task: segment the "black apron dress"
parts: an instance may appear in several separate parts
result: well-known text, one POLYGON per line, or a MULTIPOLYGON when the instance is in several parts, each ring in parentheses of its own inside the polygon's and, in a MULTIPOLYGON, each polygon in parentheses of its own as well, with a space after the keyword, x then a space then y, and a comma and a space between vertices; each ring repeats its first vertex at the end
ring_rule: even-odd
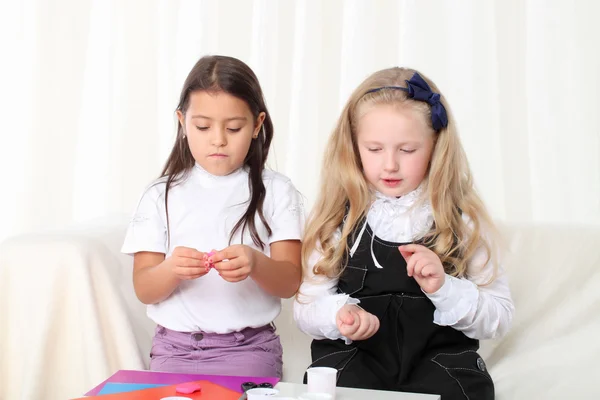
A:
POLYGON ((494 385, 483 360, 478 354, 479 342, 450 327, 436 325, 433 321, 434 305, 424 294, 415 280, 407 275, 406 262, 398 250, 399 243, 388 242, 374 236, 371 228, 367 225, 353 256, 348 256, 348 263, 339 280, 338 291, 360 300, 360 306, 380 319, 380 329, 375 335, 364 341, 355 341, 347 346, 343 340, 312 340, 312 367, 325 366, 338 369, 338 386, 383 390, 438 394, 442 396, 442 400, 483 400, 494 399, 494 385), (379 262, 380 268, 375 264, 373 257, 379 262))

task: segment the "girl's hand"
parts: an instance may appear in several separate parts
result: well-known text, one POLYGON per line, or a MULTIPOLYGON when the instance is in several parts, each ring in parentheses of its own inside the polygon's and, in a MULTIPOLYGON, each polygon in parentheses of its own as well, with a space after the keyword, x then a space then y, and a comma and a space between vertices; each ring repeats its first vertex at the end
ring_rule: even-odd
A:
POLYGON ((214 251, 214 254, 206 257, 208 264, 213 266, 219 273, 222 278, 229 282, 238 282, 246 279, 252 272, 256 264, 257 251, 245 245, 232 245, 220 251, 214 251))
POLYGON ((402 245, 398 248, 401 254, 407 263, 407 270, 408 276, 412 276, 416 281, 424 292, 431 294, 439 290, 445 282, 445 272, 440 258, 432 251, 424 246, 415 244, 402 245))
POLYGON ((176 247, 170 257, 166 260, 172 271, 176 277, 182 280, 189 280, 198 278, 205 275, 208 271, 207 265, 204 259, 204 253, 188 247, 176 247))
POLYGON ((337 312, 336 319, 336 323, 339 330, 342 335, 351 340, 356 341, 365 340, 371 337, 378 331, 380 324, 379 319, 374 315, 368 312, 356 305, 346 304, 337 312))

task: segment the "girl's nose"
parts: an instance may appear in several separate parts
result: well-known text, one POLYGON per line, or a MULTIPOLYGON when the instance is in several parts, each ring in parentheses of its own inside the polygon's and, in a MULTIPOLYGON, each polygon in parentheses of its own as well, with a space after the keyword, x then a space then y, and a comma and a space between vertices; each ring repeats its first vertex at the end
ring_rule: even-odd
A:
POLYGON ((212 136, 211 140, 212 144, 213 145, 217 147, 222 147, 226 145, 227 143, 225 130, 221 128, 217 128, 212 136))
POLYGON ((397 172, 399 169, 399 164, 394 154, 387 154, 386 157, 384 165, 384 170, 387 172, 397 172))

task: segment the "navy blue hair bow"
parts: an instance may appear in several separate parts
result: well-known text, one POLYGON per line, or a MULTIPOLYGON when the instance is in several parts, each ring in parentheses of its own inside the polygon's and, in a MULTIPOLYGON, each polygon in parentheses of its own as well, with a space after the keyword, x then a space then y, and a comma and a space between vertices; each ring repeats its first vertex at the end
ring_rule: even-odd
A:
POLYGON ((408 92, 408 97, 418 101, 422 101, 428 103, 431 108, 431 113, 432 125, 435 131, 437 132, 448 126, 448 120, 445 108, 441 102, 439 93, 434 93, 426 82, 419 74, 415 72, 411 79, 406 81, 408 87, 394 86, 385 86, 369 90, 365 94, 379 91, 385 89, 393 89, 402 90, 408 92))

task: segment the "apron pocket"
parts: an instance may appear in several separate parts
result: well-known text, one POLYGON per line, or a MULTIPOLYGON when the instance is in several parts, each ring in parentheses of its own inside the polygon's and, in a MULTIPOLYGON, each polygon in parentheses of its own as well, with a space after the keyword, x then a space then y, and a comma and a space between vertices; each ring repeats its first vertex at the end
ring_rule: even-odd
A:
POLYGON ((338 288, 339 292, 346 294, 350 296, 358 292, 363 289, 365 283, 367 271, 367 266, 363 266, 347 265, 338 284, 338 288))
POLYGON ((449 376, 459 385, 466 399, 476 400, 481 399, 494 399, 494 387, 492 379, 487 369, 485 362, 475 350, 468 350, 463 352, 453 353, 439 353, 430 360, 439 367, 444 369, 449 376))
MULTIPOLYGON (((351 348, 347 350, 339 350, 323 356, 315 360, 308 368, 317 367, 329 367, 334 368, 338 370, 337 376, 337 380, 339 381, 341 374, 346 366, 358 352, 358 348, 351 348)), ((303 381, 306 385, 307 380, 307 376, 305 372, 303 381)))

